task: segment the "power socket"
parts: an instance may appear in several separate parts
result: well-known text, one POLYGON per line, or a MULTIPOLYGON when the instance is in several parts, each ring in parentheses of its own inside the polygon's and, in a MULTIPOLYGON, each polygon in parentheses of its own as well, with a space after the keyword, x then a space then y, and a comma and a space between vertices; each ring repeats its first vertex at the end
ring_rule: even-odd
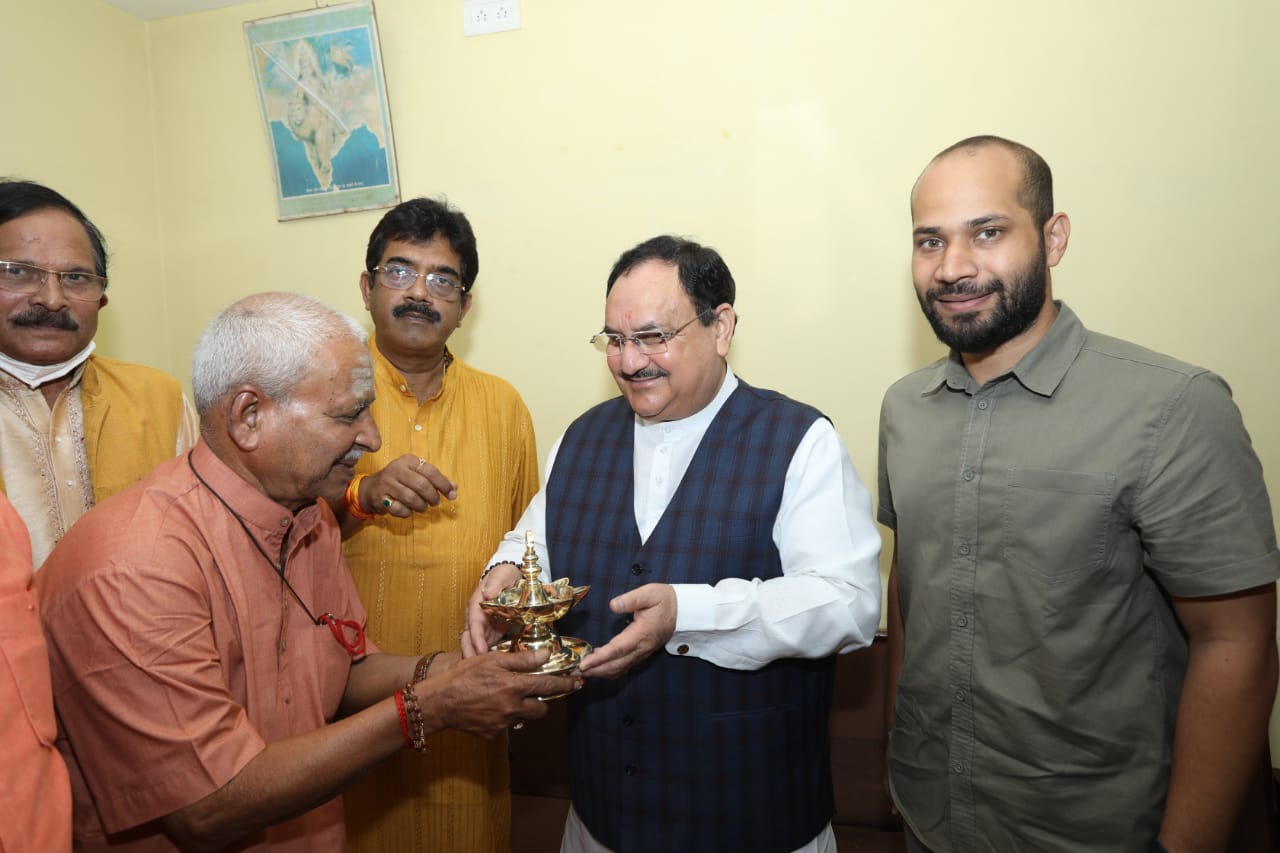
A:
POLYGON ((464 36, 472 36, 521 29, 520 0, 466 0, 463 5, 463 22, 464 36))

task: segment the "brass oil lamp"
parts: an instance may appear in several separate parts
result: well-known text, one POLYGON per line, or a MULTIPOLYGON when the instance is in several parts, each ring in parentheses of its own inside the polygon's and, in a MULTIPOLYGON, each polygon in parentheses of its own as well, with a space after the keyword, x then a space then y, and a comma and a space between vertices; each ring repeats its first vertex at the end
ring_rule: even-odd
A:
POLYGON ((516 635, 493 646, 493 651, 551 650, 551 657, 536 672, 540 674, 568 674, 576 669, 584 656, 593 649, 585 640, 560 635, 551 627, 588 593, 590 586, 573 587, 567 577, 547 583, 540 581, 541 569, 533 542, 533 531, 525 533, 526 548, 520 569, 521 577, 491 600, 482 602, 481 606, 490 614, 520 629, 516 635))

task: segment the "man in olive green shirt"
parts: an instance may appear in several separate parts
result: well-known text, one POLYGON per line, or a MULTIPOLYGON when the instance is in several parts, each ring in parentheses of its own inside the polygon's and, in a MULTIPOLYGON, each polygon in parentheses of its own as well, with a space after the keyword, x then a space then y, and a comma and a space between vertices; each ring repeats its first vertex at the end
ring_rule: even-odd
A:
POLYGON ((976 136, 941 152, 919 177, 912 195, 913 277, 921 307, 951 356, 899 380, 885 395, 880 428, 880 520, 896 532, 888 617, 897 691, 889 779, 914 851, 1189 851, 1224 847, 1247 785, 1260 760, 1276 683, 1274 580, 1280 572, 1274 525, 1260 466, 1225 381, 1207 371, 1085 329, 1074 313, 1052 297, 1050 272, 1066 251, 1071 222, 1053 209, 1051 172, 1036 152, 1001 138, 976 136))

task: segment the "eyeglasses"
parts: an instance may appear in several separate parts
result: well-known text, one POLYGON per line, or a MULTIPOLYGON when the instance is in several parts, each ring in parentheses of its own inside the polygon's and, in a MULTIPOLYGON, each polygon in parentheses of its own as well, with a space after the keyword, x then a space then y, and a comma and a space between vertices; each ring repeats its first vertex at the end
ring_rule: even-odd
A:
POLYGON ((625 343, 629 342, 634 345, 639 353, 646 355, 660 354, 667 351, 669 340, 678 336, 689 326, 710 313, 714 313, 714 309, 706 309, 673 331, 648 331, 629 336, 603 332, 594 335, 589 341, 598 351, 610 357, 616 357, 622 354, 625 343))
POLYGON ((420 273, 409 267, 397 264, 388 264, 372 268, 382 285, 395 290, 405 290, 413 286, 418 278, 422 278, 429 293, 436 298, 446 301, 456 301, 465 290, 462 284, 449 276, 434 272, 420 273))
POLYGON ((83 301, 96 301, 101 298, 107 285, 107 278, 95 274, 77 271, 59 271, 46 269, 25 263, 9 261, 0 261, 0 289, 19 294, 32 295, 40 291, 44 286, 50 275, 57 277, 64 294, 67 298, 83 301))

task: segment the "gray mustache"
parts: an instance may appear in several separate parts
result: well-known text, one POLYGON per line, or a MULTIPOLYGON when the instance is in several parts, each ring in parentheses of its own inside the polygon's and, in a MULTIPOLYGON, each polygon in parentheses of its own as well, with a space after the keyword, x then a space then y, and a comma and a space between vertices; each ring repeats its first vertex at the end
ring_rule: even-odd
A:
POLYGON ((630 380, 657 378, 661 378, 669 375, 666 371, 652 366, 648 366, 634 373, 622 373, 623 379, 630 380))

